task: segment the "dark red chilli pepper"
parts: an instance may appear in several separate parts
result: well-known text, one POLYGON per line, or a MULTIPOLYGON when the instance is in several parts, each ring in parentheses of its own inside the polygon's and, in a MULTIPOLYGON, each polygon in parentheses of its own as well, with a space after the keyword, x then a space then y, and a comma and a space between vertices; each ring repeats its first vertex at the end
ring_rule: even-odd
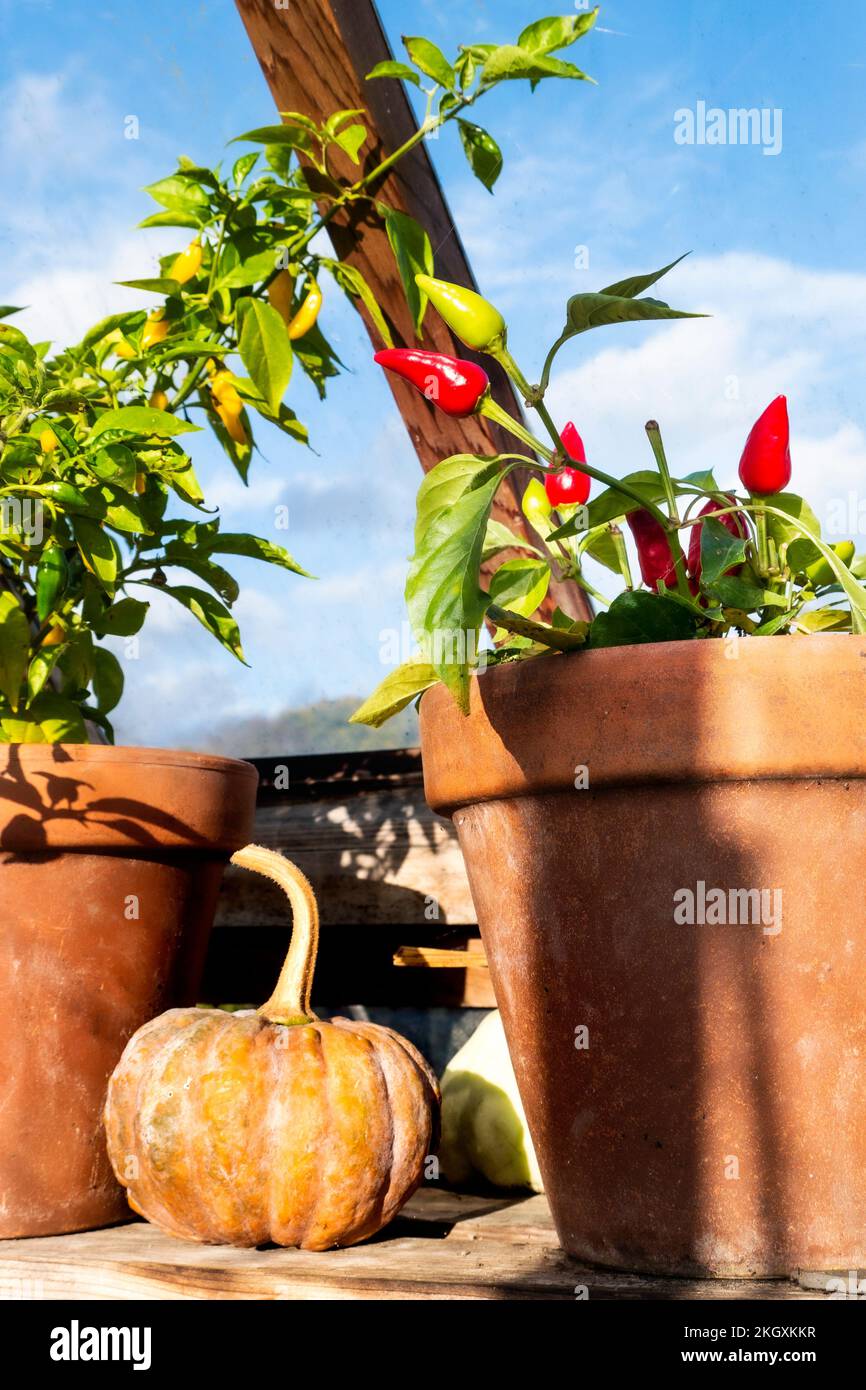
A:
POLYGON ((458 418, 469 417, 478 411, 489 390, 489 379, 485 371, 474 362, 414 348, 410 349, 386 349, 376 352, 374 361, 410 383, 448 415, 458 418))
POLYGON ((739 476, 748 493, 767 496, 780 492, 788 485, 792 473, 789 442, 789 426, 786 397, 781 395, 775 398, 754 424, 747 439, 739 465, 739 476))
MULTIPOLYGON (((688 570, 690 579, 696 584, 700 581, 701 563, 700 557, 702 524, 691 526, 688 554, 688 570)), ((717 518, 732 536, 744 540, 747 536, 747 528, 741 513, 727 512, 717 518)), ((697 515, 704 517, 716 513, 723 507, 723 503, 710 499, 697 515)), ((725 574, 733 575, 738 574, 743 566, 734 564, 725 574)), ((734 504, 736 499, 728 496, 729 503, 734 504)))
POLYGON ((656 592, 658 580, 663 580, 668 588, 676 588, 676 573, 674 560, 667 534, 654 516, 645 510, 638 509, 627 514, 627 521, 636 544, 642 578, 647 587, 656 592))
MULTIPOLYGON (((565 465, 555 473, 545 475, 545 488, 548 499, 553 507, 568 505, 583 505, 589 498, 591 487, 591 477, 578 469, 565 465)), ((586 458, 584 446, 578 431, 573 423, 569 422, 562 430, 560 436, 568 457, 577 463, 586 463, 586 458)))

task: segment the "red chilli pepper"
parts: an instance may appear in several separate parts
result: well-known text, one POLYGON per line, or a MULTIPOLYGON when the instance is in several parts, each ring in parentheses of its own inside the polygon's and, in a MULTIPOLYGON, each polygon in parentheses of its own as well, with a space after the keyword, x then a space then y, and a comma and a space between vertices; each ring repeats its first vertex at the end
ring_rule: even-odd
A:
POLYGON ((667 534, 661 525, 651 513, 641 509, 627 514, 627 521, 636 543, 642 579, 649 589, 656 593, 658 580, 663 580, 668 588, 676 588, 676 574, 674 560, 667 534))
MULTIPOLYGON (((545 488, 548 499, 553 507, 568 505, 583 505, 589 498, 591 487, 591 477, 579 470, 566 465, 556 472, 545 476, 545 488)), ((569 422, 563 429, 560 436, 568 457, 577 463, 586 463, 586 458, 584 446, 578 431, 573 423, 569 422)))
POLYGON ((410 383, 449 416, 463 418, 473 415, 478 411, 489 390, 489 379, 485 371, 474 362, 414 348, 410 349, 386 349, 376 352, 374 361, 410 383))
MULTIPOLYGON (((691 527, 688 554, 688 568, 690 580, 698 584, 701 572, 701 562, 700 558, 702 525, 698 524, 691 527)), ((748 533, 742 513, 729 512, 718 517, 719 522, 736 538, 745 539, 748 533)), ((722 508, 723 503, 710 499, 698 513, 702 517, 714 514, 722 508)), ((743 566, 735 565, 725 572, 729 575, 737 575, 743 566)), ((732 504, 737 500, 733 497, 728 497, 728 501, 732 504)))
POLYGON ((739 477, 749 493, 767 496, 780 492, 788 485, 792 473, 789 442, 789 426, 786 397, 781 395, 775 398, 754 424, 747 439, 739 465, 739 477))

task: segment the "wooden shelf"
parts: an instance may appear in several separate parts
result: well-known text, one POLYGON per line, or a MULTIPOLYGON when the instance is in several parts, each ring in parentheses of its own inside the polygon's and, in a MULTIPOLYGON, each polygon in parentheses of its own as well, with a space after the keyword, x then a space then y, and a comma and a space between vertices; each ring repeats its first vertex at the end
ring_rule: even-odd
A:
POLYGON ((457 1194, 429 1188, 415 1195, 396 1221, 371 1242, 344 1250, 320 1253, 272 1248, 249 1250, 199 1245, 165 1236, 144 1222, 72 1235, 0 1242, 0 1297, 52 1300, 166 1300, 195 1299, 256 1300, 574 1300, 581 1285, 592 1300, 771 1300, 821 1298, 822 1294, 785 1281, 708 1281, 651 1278, 589 1268, 570 1259, 559 1249, 545 1198, 500 1199, 457 1194))

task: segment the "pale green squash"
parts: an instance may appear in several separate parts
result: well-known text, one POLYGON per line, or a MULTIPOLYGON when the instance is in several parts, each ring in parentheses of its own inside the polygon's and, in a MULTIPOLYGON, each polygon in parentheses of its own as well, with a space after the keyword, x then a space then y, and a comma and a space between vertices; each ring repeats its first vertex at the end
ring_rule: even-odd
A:
POLYGON ((499 1012, 494 1010, 481 1024, 448 1065, 442 1077, 442 1137, 438 1155, 443 1178, 454 1186, 464 1185, 481 1176, 497 1188, 527 1187, 539 1193, 544 1189, 513 1072, 499 1012))

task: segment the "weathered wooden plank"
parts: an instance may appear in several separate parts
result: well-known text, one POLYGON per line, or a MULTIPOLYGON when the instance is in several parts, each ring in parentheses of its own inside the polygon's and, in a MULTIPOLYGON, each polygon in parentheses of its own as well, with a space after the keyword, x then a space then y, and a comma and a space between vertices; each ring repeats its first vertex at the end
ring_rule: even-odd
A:
MULTIPOLYGON (((365 147, 364 170, 369 172, 410 138, 418 127, 401 82, 387 79, 366 83, 365 76, 376 63, 392 55, 372 0, 295 0, 281 7, 268 0, 235 0, 278 110, 298 110, 320 121, 337 109, 366 108, 371 118, 370 140, 365 147)), ((435 251, 437 275, 469 286, 476 283, 426 146, 422 141, 377 188, 388 204, 411 214, 427 228, 435 251)), ((337 253, 362 271, 390 322, 396 343, 415 345, 414 329, 384 227, 371 206, 364 212, 352 211, 331 220, 328 231, 337 253)), ((461 452, 489 453, 513 448, 514 440, 497 427, 477 417, 461 421, 446 417, 418 392, 389 374, 389 384, 424 470, 448 455, 461 452)), ((500 490, 492 514, 515 532, 541 543, 520 510, 521 476, 512 474, 500 490)), ((423 347, 464 357, 477 356, 456 340, 437 315, 430 313, 424 324, 423 347)), ((589 617, 587 598, 574 584, 553 583, 543 611, 548 612, 557 604, 573 617, 589 617)), ((490 358, 479 358, 490 376, 494 397, 516 417, 521 411, 507 376, 490 358)), ((359 170, 335 149, 331 161, 334 172, 355 182, 359 170)), ((367 329, 376 346, 382 345, 367 312, 362 310, 367 329)))
MULTIPOLYGON (((318 895, 323 924, 317 994, 319 1002, 495 1008, 493 986, 482 960, 435 971, 408 970, 394 964, 394 953, 402 946, 440 950, 479 950, 477 920, 453 824, 432 814, 424 799, 419 750, 401 750, 391 753, 255 760, 262 780, 256 819, 255 840, 287 855, 305 871, 318 895)), ((210 1002, 247 1002, 266 996, 284 951, 288 920, 284 895, 267 879, 230 866, 223 882, 202 997, 210 1002)))
POLYGON ((418 1192, 395 1222, 371 1242, 345 1250, 317 1253, 280 1249, 240 1250, 177 1240, 140 1221, 106 1230, 56 1237, 0 1242, 0 1298, 79 1300, 156 1299, 359 1300, 369 1299, 424 1300, 574 1300, 585 1289, 590 1299, 773 1300, 822 1297, 785 1281, 719 1281, 667 1280, 592 1269, 568 1258, 557 1246, 545 1199, 492 1199, 431 1189, 418 1192))

